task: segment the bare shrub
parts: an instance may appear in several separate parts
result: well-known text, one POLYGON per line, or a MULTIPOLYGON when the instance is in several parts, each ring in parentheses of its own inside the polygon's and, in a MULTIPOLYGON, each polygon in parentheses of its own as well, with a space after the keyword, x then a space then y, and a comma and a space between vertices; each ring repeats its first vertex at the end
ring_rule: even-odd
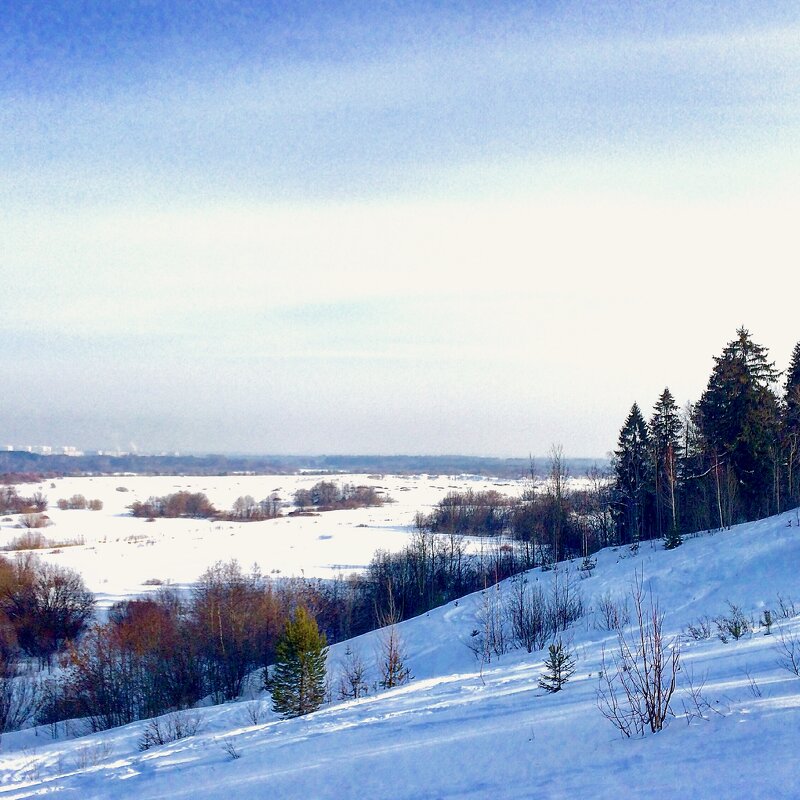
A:
POLYGON ((50 546, 46 537, 41 533, 37 531, 29 531, 13 538, 3 549, 6 551, 19 551, 43 549, 50 546))
POLYGON ((141 751, 193 736, 198 732, 201 722, 200 716, 197 712, 180 711, 149 720, 138 742, 138 749, 141 751))
POLYGON ((4 732, 17 730, 36 717, 39 705, 39 682, 37 674, 30 668, 23 668, 18 659, 12 652, 0 653, 0 738, 4 732))
POLYGON ((500 597, 501 588, 499 584, 483 590, 482 595, 481 606, 477 614, 478 628, 473 629, 468 645, 480 663, 482 672, 484 664, 491 662, 493 656, 499 656, 507 652, 511 649, 512 640, 506 625, 506 619, 500 597))
POLYGON ((529 586, 526 578, 519 576, 512 582, 511 599, 507 609, 513 638, 516 644, 525 648, 529 653, 543 648, 549 634, 547 604, 543 590, 539 585, 529 586))
POLYGON ((601 630, 612 631, 616 631, 620 630, 628 625, 630 621, 630 613, 627 598, 622 600, 613 596, 610 592, 606 592, 597 600, 597 610, 595 620, 595 625, 601 630))
POLYGON ((263 722, 267 715, 269 710, 269 706, 267 702, 263 700, 254 700, 247 703, 244 710, 245 718, 251 725, 259 725, 263 722))
POLYGON ((756 680, 750 671, 749 667, 746 666, 744 672, 748 682, 748 686, 751 693, 754 698, 762 698, 762 692, 756 680))
POLYGON ((75 494, 68 499, 59 499, 56 504, 60 510, 83 510, 87 508, 91 510, 100 510, 104 507, 102 501, 98 499, 88 501, 82 494, 75 494))
POLYGON ((695 680, 693 672, 689 669, 684 676, 684 681, 686 685, 686 691, 682 703, 687 724, 691 724, 694 719, 701 719, 707 721, 711 713, 722 716, 721 712, 716 709, 705 697, 704 691, 707 675, 698 681, 695 680))
POLYGON ((223 740, 222 747, 225 753, 229 756, 231 760, 236 760, 241 757, 241 753, 232 737, 229 737, 223 740))
POLYGON ((800 678, 800 639, 795 633, 787 634, 781 630, 778 643, 776 647, 778 654, 777 664, 800 678))
POLYGON ((680 642, 676 639, 666 643, 663 634, 663 614, 651 593, 645 598, 642 574, 637 572, 632 589, 632 599, 634 619, 632 631, 618 630, 618 649, 608 660, 603 649, 600 684, 597 691, 597 703, 602 714, 626 737, 645 734, 648 729, 654 733, 663 729, 669 713, 680 663, 680 642))
POLYGON ((581 618, 584 613, 584 603, 579 587, 579 582, 571 571, 554 570, 547 612, 549 626, 552 633, 564 631, 575 621, 581 618))
POLYGON ((792 618, 798 614, 794 601, 789 598, 785 598, 780 593, 778 596, 778 607, 780 616, 784 619, 788 619, 792 618))
POLYGON ((107 741, 101 740, 94 743, 81 746, 75 750, 73 762, 76 769, 81 770, 87 769, 96 766, 111 755, 113 751, 111 744, 107 741))
POLYGON ((698 618, 695 623, 690 623, 687 627, 686 632, 689 637, 695 641, 706 640, 710 639, 712 634, 712 619, 705 615, 698 618))
POLYGON ((563 573, 556 570, 553 574, 553 578, 549 595, 539 585, 529 586, 527 578, 519 576, 512 582, 511 599, 506 611, 511 632, 511 645, 515 647, 525 647, 528 652, 542 649, 548 640, 556 634, 565 630, 584 614, 584 606, 575 575, 568 572, 563 573))
POLYGON ((37 529, 46 527, 49 523, 49 519, 46 515, 39 513, 31 513, 27 514, 23 514, 19 519, 19 525, 24 528, 31 529, 37 529))
POLYGON ((81 546, 86 543, 82 535, 76 538, 59 540, 49 539, 41 533, 37 531, 29 531, 18 536, 11 540, 6 546, 2 548, 5 551, 22 551, 69 547, 74 546, 81 546))

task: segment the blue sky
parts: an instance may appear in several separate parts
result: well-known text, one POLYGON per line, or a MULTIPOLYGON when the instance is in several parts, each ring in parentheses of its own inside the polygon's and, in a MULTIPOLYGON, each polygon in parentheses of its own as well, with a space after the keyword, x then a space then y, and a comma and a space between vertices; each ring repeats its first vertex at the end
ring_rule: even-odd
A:
POLYGON ((0 334, 13 391, 5 391, 1 442, 194 451, 471 453, 497 455, 544 453, 557 442, 571 455, 603 456, 634 399, 647 409, 667 383, 681 403, 700 396, 714 356, 744 323, 784 367, 796 339, 796 244, 800 127, 800 9, 792 3, 408 3, 56 2, 0 4, 0 255, 4 280, 0 334))

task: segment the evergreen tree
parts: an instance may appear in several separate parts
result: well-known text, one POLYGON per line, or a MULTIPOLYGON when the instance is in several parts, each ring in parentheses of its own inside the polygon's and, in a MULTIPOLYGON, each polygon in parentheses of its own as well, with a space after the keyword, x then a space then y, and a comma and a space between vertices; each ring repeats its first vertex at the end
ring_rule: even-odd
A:
POLYGON ((713 497, 713 481, 709 476, 709 466, 698 422, 698 415, 695 404, 687 403, 682 415, 681 456, 677 464, 678 470, 680 521, 680 532, 696 531, 710 528, 719 523, 717 517, 712 515, 715 508, 713 497))
POLYGON ((559 691, 575 671, 575 661, 560 639, 548 646, 548 658, 544 661, 545 671, 540 678, 538 683, 539 687, 551 693, 559 691))
POLYGON ((698 421, 716 488, 716 498, 721 525, 765 516, 775 510, 778 501, 776 477, 779 464, 778 433, 779 416, 777 399, 771 388, 778 376, 774 363, 769 361, 766 348, 754 343, 745 328, 739 328, 736 339, 726 345, 721 356, 714 358, 715 365, 707 386, 697 406, 698 421))
POLYGON ((638 545, 646 526, 649 506, 649 495, 651 483, 650 446, 646 424, 637 403, 634 403, 619 435, 618 445, 614 458, 615 483, 613 501, 613 513, 620 542, 638 545))
POLYGON ((326 669, 327 643, 324 633, 319 632, 315 619, 301 606, 296 611, 293 619, 288 620, 276 647, 276 663, 271 678, 267 674, 266 686, 272 692, 273 708, 285 718, 297 717, 314 711, 321 705, 324 698, 326 669))
POLYGON ((794 347, 786 379, 783 412, 783 428, 782 435, 784 456, 786 468, 786 486, 788 491, 787 504, 795 505, 800 503, 800 341, 794 347))
POLYGON ((678 490, 677 466, 681 455, 681 439, 682 425, 678 408, 669 389, 665 387, 654 408, 654 412, 648 427, 653 457, 653 472, 657 535, 665 537, 668 548, 678 546, 681 540, 678 534, 677 500, 678 490))

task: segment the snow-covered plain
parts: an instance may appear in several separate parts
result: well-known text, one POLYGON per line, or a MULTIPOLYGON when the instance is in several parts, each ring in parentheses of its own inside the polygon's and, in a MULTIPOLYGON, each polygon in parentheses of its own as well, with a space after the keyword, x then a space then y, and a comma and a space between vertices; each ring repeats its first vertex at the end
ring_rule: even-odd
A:
MULTIPOLYGON (((38 551, 42 558, 79 571, 104 608, 116 599, 148 591, 147 582, 157 580, 181 586, 196 580, 214 561, 236 559, 248 570, 255 562, 264 574, 328 578, 365 569, 377 548, 396 552, 408 542, 416 511, 427 512, 451 490, 494 490, 511 496, 522 492, 526 481, 498 481, 470 476, 374 476, 349 474, 345 475, 216 476, 208 477, 121 476, 69 478, 17 486, 19 493, 29 497, 36 489, 48 496, 51 524, 39 532, 57 546, 38 551), (383 491, 394 501, 379 507, 324 512, 317 516, 295 516, 255 522, 229 522, 188 519, 157 519, 153 521, 131 517, 127 508, 132 502, 181 491, 204 492, 219 510, 230 510, 238 497, 249 495, 260 501, 275 492, 288 503, 298 488, 309 488, 322 479, 344 484, 367 485, 383 491), (102 511, 57 509, 58 499, 68 499, 75 494, 103 501, 102 511)), ((21 534, 16 516, 0 522, 0 548, 21 534)))
MULTIPOLYGON (((577 671, 561 692, 550 695, 537 687, 544 654, 515 651, 492 659, 481 671, 468 643, 484 599, 481 591, 399 625, 414 679, 408 685, 354 701, 334 702, 305 717, 284 722, 269 712, 254 726, 246 713, 258 699, 199 709, 203 725, 196 736, 139 753, 137 746, 145 721, 100 734, 51 741, 45 729, 4 735, 0 757, 0 797, 21 798, 51 794, 66 798, 274 798, 579 798, 800 798, 796 753, 800 738, 800 678, 778 665, 780 635, 800 637, 800 616, 778 619, 769 636, 759 627, 739 641, 685 640, 673 717, 661 733, 625 740, 602 715, 595 704, 602 647, 614 648, 615 635, 597 626, 599 597, 625 597, 638 570, 666 613, 665 632, 672 638, 703 615, 723 614, 733 602, 756 620, 765 608, 779 610, 779 596, 800 606, 800 527, 797 511, 691 539, 672 552, 646 543, 635 556, 626 548, 599 552, 594 572, 578 584, 589 612, 567 634, 577 658, 577 671), (696 686, 704 683, 705 719, 684 714, 689 677, 696 686)), ((334 685, 348 644, 372 666, 382 633, 374 632, 331 648, 328 665, 334 685)), ((534 570, 527 577, 548 587, 554 575, 534 570)), ((503 603, 511 591, 506 583, 494 591, 503 603)))

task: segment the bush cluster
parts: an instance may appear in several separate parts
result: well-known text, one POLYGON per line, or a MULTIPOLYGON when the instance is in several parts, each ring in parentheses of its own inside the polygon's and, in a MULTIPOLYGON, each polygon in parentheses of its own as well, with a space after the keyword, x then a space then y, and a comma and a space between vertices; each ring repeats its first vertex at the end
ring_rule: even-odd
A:
POLYGON ((19 494, 15 486, 0 486, 0 513, 5 514, 25 514, 40 513, 46 511, 48 507, 48 501, 46 496, 40 491, 36 491, 30 496, 23 496, 19 494))
POLYGON ((61 510, 81 510, 85 509, 94 510, 103 510, 103 500, 97 499, 88 500, 81 494, 75 494, 68 499, 62 498, 57 501, 57 507, 61 510))
POLYGON ((312 507, 321 511, 347 509, 352 509, 362 507, 381 506, 386 502, 391 502, 390 498, 374 487, 368 486, 355 486, 351 484, 340 485, 331 481, 320 481, 309 489, 299 489, 293 494, 294 505, 301 509, 312 507))

